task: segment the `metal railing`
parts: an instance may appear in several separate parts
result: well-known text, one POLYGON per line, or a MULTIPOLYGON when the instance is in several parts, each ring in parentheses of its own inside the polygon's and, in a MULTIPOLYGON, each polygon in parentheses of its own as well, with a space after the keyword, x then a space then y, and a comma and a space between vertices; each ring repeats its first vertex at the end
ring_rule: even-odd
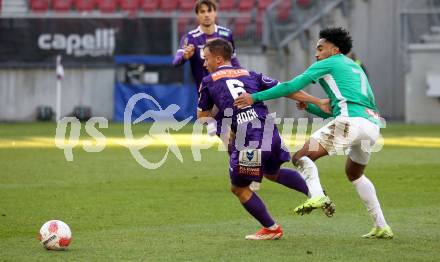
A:
POLYGON ((290 42, 299 39, 303 48, 307 48, 307 39, 305 32, 312 26, 319 23, 323 26, 326 26, 329 14, 336 8, 341 8, 344 15, 347 15, 349 11, 348 4, 349 0, 311 0, 311 5, 306 8, 299 6, 296 0, 290 0, 291 15, 289 19, 283 22, 277 19, 277 12, 279 12, 280 6, 287 0, 277 0, 270 5, 266 12, 265 17, 266 21, 263 28, 263 45, 274 48, 279 49, 285 48, 290 42))
POLYGON ((411 45, 421 44, 422 45, 440 45, 440 0, 407 0, 400 11, 401 27, 400 31, 401 35, 401 48, 403 52, 404 60, 404 66, 407 71, 410 69, 410 63, 408 55, 408 51, 411 45))

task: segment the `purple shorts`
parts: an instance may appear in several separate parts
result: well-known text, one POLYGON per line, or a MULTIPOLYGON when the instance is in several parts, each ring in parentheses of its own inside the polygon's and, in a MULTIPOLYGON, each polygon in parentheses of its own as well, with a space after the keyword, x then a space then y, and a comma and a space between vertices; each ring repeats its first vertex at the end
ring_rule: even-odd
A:
MULTIPOLYGON (((282 142, 278 132, 275 128, 272 139, 271 151, 263 151, 260 149, 252 149, 239 151, 234 147, 230 156, 229 169, 231 184, 240 187, 245 187, 250 185, 252 181, 261 182, 264 174, 276 174, 283 163, 290 161, 290 154, 288 150, 282 148, 282 142)), ((261 142, 264 139, 260 139, 261 142)))

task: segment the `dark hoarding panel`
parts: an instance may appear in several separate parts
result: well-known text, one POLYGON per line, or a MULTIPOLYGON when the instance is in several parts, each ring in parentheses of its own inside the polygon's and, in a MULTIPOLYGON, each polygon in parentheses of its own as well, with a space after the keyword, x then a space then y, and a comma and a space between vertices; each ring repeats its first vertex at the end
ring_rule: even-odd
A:
POLYGON ((113 55, 170 55, 172 51, 172 37, 171 20, 166 18, 112 19, 97 19, 93 18, 75 19, 68 18, 64 19, 55 18, 45 19, 40 18, 20 19, 2 18, 0 22, 0 66, 4 66, 50 65, 54 63, 56 55, 62 55, 64 64, 68 66, 86 66, 113 65, 113 55))

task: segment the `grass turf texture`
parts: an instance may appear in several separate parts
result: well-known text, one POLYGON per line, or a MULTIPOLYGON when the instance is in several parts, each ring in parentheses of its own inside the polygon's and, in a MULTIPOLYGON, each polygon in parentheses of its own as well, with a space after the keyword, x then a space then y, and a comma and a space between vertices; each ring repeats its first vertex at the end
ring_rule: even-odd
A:
MULTIPOLYGON (((189 147, 181 148, 184 160, 183 165, 171 154, 164 166, 156 170, 146 170, 137 164, 125 147, 109 147, 99 153, 86 153, 80 146, 74 149, 74 162, 67 162, 62 151, 55 148, 0 148, 0 261, 127 261, 290 261, 294 260, 321 261, 333 260, 344 261, 433 261, 437 259, 440 239, 439 205, 440 199, 440 148, 386 146, 381 152, 375 153, 366 173, 375 185, 386 217, 396 235, 392 241, 360 239, 361 235, 368 232, 371 227, 370 219, 354 189, 343 174, 345 157, 320 159, 318 163, 322 183, 338 207, 335 217, 328 219, 319 210, 303 217, 291 215, 293 208, 305 200, 303 195, 266 180, 258 193, 275 219, 283 226, 285 235, 281 241, 244 241, 244 235, 254 233, 260 225, 247 214, 229 190, 226 154, 212 149, 203 151, 202 162, 194 162, 189 147), (35 239, 40 226, 49 219, 61 219, 71 226, 73 241, 68 251, 61 252, 45 251, 35 239)), ((54 137, 55 124, 0 124, 0 138, 12 140, 30 136, 54 137)), ((391 124, 383 131, 384 137, 423 136, 440 137, 440 126, 416 126, 391 124)), ((107 136, 123 136, 123 125, 110 124, 109 129, 100 129, 107 136)), ((142 151, 151 160, 159 160, 164 152, 164 148, 152 148, 142 151)), ((139 135, 145 134, 148 126, 143 125, 136 127, 139 135)), ((293 167, 287 163, 284 167, 293 167)), ((191 128, 182 131, 190 132, 191 128)))

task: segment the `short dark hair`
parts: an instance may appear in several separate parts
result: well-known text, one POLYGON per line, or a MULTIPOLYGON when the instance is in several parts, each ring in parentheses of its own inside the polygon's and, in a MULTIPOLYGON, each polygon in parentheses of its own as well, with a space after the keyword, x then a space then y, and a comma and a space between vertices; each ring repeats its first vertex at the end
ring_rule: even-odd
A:
POLYGON ((213 54, 222 56, 225 60, 230 61, 232 58, 233 49, 231 44, 229 41, 219 38, 211 41, 209 41, 205 44, 204 48, 208 48, 209 51, 213 54))
POLYGON ((213 10, 216 11, 217 9, 217 5, 215 1, 213 0, 197 0, 194 9, 195 13, 198 14, 199 10, 203 4, 206 5, 207 5, 209 11, 213 10))
POLYGON ((341 27, 337 27, 339 28, 328 28, 324 29, 319 32, 319 38, 323 38, 332 43, 339 48, 340 52, 345 55, 349 53, 352 47, 352 39, 348 31, 347 31, 341 27))

